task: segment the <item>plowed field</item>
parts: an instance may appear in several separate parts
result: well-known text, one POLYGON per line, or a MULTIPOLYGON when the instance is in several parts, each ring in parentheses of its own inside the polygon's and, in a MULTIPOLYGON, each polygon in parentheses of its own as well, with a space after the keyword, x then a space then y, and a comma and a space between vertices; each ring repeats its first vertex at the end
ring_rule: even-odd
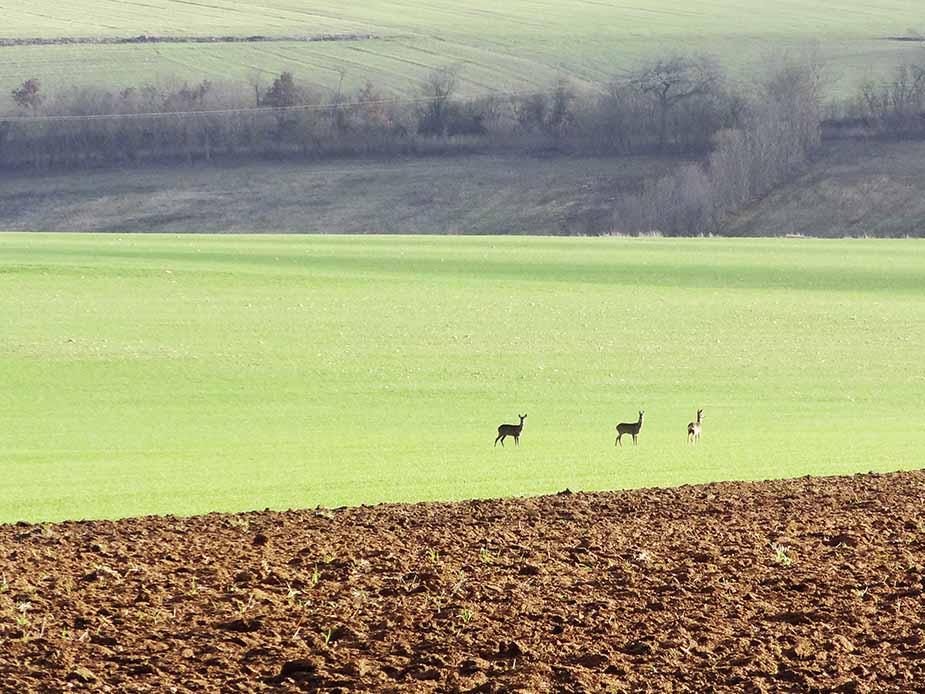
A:
POLYGON ((446 504, 387 505, 346 509, 131 519, 122 521, 0 526, 0 689, 5 692, 107 691, 114 692, 387 691, 569 692, 624 691, 925 691, 925 471, 895 474, 699 486, 446 504))

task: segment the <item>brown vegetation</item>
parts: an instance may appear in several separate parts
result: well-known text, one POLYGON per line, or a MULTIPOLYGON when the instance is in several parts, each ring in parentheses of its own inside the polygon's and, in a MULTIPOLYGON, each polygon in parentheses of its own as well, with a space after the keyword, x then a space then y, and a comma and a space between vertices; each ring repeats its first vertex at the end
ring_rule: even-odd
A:
POLYGON ((395 99, 371 84, 352 94, 320 92, 304 87, 292 73, 283 73, 266 85, 255 77, 252 91, 208 82, 167 86, 150 84, 128 87, 115 92, 84 88, 47 95, 37 80, 28 80, 14 95, 19 110, 0 118, 0 168, 46 169, 141 161, 210 160, 216 157, 290 156, 319 157, 477 151, 525 153, 551 149, 559 152, 630 155, 657 151, 700 157, 709 151, 715 131, 737 125, 742 97, 729 92, 721 68, 698 58, 676 57, 667 62, 643 66, 629 76, 613 82, 603 95, 578 91, 564 81, 536 93, 498 94, 467 100, 457 98, 457 72, 452 69, 437 70, 425 81, 417 98, 410 100, 395 99), (658 79, 669 81, 668 91, 653 86, 658 79))
POLYGON ((820 116, 821 108, 820 69, 818 65, 789 63, 774 70, 760 86, 759 95, 743 108, 739 127, 717 131, 714 140, 714 147, 705 163, 685 165, 671 175, 650 183, 641 194, 626 196, 615 212, 614 225, 617 230, 631 232, 657 231, 670 235, 698 235, 719 231, 731 215, 805 170, 821 144, 820 116))
POLYGON ((925 197, 922 193, 922 182, 925 178, 925 141, 898 141, 891 139, 834 140, 827 143, 804 174, 777 188, 760 201, 732 217, 724 228, 724 233, 737 236, 777 236, 797 234, 825 237, 897 237, 925 235, 925 197))
POLYGON ((437 70, 425 81, 416 100, 393 99, 370 83, 355 93, 324 94, 305 87, 292 73, 283 73, 267 84, 255 75, 249 90, 210 83, 130 87, 114 93, 86 88, 48 95, 36 80, 26 80, 13 93, 16 112, 0 118, 0 168, 38 170, 144 162, 202 161, 275 158, 391 157, 413 155, 469 154, 615 156, 654 154, 688 160, 668 176, 649 180, 641 191, 614 190, 607 224, 596 223, 589 233, 692 235, 723 233, 739 213, 808 170, 824 138, 917 137, 925 135, 925 62, 899 65, 892 81, 863 85, 855 99, 836 104, 826 104, 821 66, 810 57, 795 61, 783 60, 753 84, 734 83, 717 64, 697 56, 671 56, 639 65, 611 83, 600 93, 581 91, 563 80, 544 91, 525 94, 496 94, 468 101, 457 97, 458 74, 454 69, 437 70))
POLYGON ((445 504, 388 505, 353 509, 253 513, 0 527, 0 682, 7 691, 253 692, 258 691, 509 692, 670 691, 923 692, 925 628, 920 610, 925 588, 925 472, 893 474, 688 487, 445 504))

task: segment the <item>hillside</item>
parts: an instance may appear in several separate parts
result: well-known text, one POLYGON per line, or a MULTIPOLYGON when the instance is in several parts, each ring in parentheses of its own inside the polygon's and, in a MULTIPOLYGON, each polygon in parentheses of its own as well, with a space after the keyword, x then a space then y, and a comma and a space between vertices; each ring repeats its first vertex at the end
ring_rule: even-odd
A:
POLYGON ((756 236, 774 236, 794 234, 828 237, 855 236, 925 236, 925 196, 922 191, 925 178, 925 142, 836 141, 829 143, 815 165, 796 181, 782 187, 738 216, 725 232, 731 235, 756 236))
MULTIPOLYGON (((678 165, 678 160, 648 157, 614 159, 469 155, 438 158, 320 162, 254 162, 225 166, 158 166, 30 176, 0 176, 0 229, 18 231, 269 232, 454 234, 605 234, 613 227, 612 209, 619 194, 639 189, 645 179, 663 175, 678 165)), ((925 142, 839 141, 829 142, 809 172, 739 214, 722 233, 733 236, 777 236, 796 234, 827 237, 925 235, 925 196, 921 195, 925 172, 925 142)))
POLYGON ((743 75, 765 64, 768 54, 782 49, 799 50, 812 42, 833 65, 831 77, 843 86, 898 62, 898 55, 918 49, 914 44, 883 40, 887 37, 906 35, 922 25, 921 5, 911 0, 826 0, 822 2, 710 0, 683 3, 667 0, 644 4, 623 0, 592 2, 513 0, 500 4, 483 0, 472 3, 376 0, 361 3, 313 2, 310 11, 298 0, 267 0, 258 5, 240 0, 219 0, 209 3, 152 1, 143 3, 116 3, 92 0, 65 3, 16 1, 4 4, 0 42, 57 41, 55 45, 8 45, 0 47, 0 97, 7 99, 11 87, 27 78, 38 77, 51 87, 90 83, 123 86, 169 80, 243 81, 291 69, 307 84, 333 89, 342 79, 349 88, 370 80, 398 94, 415 94, 422 77, 436 66, 453 65, 460 67, 462 90, 470 94, 545 86, 561 75, 590 86, 607 80, 638 58, 667 50, 707 52, 725 60, 743 75), (75 45, 72 39, 128 39, 139 36, 216 39, 205 43, 150 43, 75 45), (258 43, 222 41, 223 37, 244 38, 257 35, 280 40, 258 43), (347 40, 304 42, 290 39, 327 37, 347 40))
POLYGON ((171 166, 0 178, 0 229, 31 231, 260 232, 482 234, 601 234, 610 230, 613 204, 619 192, 637 189, 645 178, 664 174, 677 164, 677 160, 637 157, 617 160, 562 157, 548 159, 523 156, 458 156, 386 161, 343 161, 319 163, 256 162, 233 166, 171 166))

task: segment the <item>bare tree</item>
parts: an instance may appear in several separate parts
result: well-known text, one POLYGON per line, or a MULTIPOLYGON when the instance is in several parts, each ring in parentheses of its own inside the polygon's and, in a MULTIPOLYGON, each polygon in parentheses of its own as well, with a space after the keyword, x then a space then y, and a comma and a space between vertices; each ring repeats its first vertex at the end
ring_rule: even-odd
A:
POLYGON ((33 78, 25 81, 18 87, 12 91, 12 96, 17 105, 25 109, 31 110, 35 115, 44 101, 44 96, 41 92, 41 86, 39 80, 33 78))
POLYGON ((669 115, 678 104, 696 97, 708 97, 716 94, 723 82, 721 70, 711 59, 704 57, 673 56, 668 58, 653 60, 643 65, 630 76, 629 86, 651 100, 656 110, 659 148, 664 149, 667 142, 669 115))
POLYGON ((275 79, 262 98, 262 105, 273 107, 276 122, 275 139, 280 147, 286 138, 292 136, 297 128, 299 121, 298 115, 292 111, 294 107, 304 102, 304 94, 297 84, 291 72, 284 71, 275 79))
POLYGON ((347 73, 346 68, 338 68, 339 78, 337 87, 330 101, 330 119, 332 127, 335 133, 340 134, 347 133, 351 127, 347 96, 343 93, 343 86, 347 73))
POLYGON ((552 93, 550 107, 545 122, 546 132, 555 137, 562 137, 575 126, 574 102, 576 97, 573 90, 566 80, 560 79, 557 83, 552 93))
POLYGON ((262 97, 264 89, 263 84, 263 72, 259 69, 254 67, 248 72, 246 80, 254 92, 254 106, 259 108, 262 104, 262 97))
POLYGON ((431 72, 425 81, 422 91, 424 101, 418 110, 418 130, 421 134, 438 135, 445 135, 449 126, 450 106, 450 101, 457 88, 457 72, 454 68, 444 67, 431 72))

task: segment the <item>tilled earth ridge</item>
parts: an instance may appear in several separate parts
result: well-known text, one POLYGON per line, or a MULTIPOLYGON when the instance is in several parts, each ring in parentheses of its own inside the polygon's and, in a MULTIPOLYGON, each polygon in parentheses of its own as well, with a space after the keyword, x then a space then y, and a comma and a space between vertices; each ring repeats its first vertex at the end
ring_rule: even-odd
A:
POLYGON ((375 691, 380 692, 623 692, 753 691, 925 692, 925 472, 904 473, 549 496, 536 498, 274 512, 0 526, 0 692, 229 692, 375 691))

